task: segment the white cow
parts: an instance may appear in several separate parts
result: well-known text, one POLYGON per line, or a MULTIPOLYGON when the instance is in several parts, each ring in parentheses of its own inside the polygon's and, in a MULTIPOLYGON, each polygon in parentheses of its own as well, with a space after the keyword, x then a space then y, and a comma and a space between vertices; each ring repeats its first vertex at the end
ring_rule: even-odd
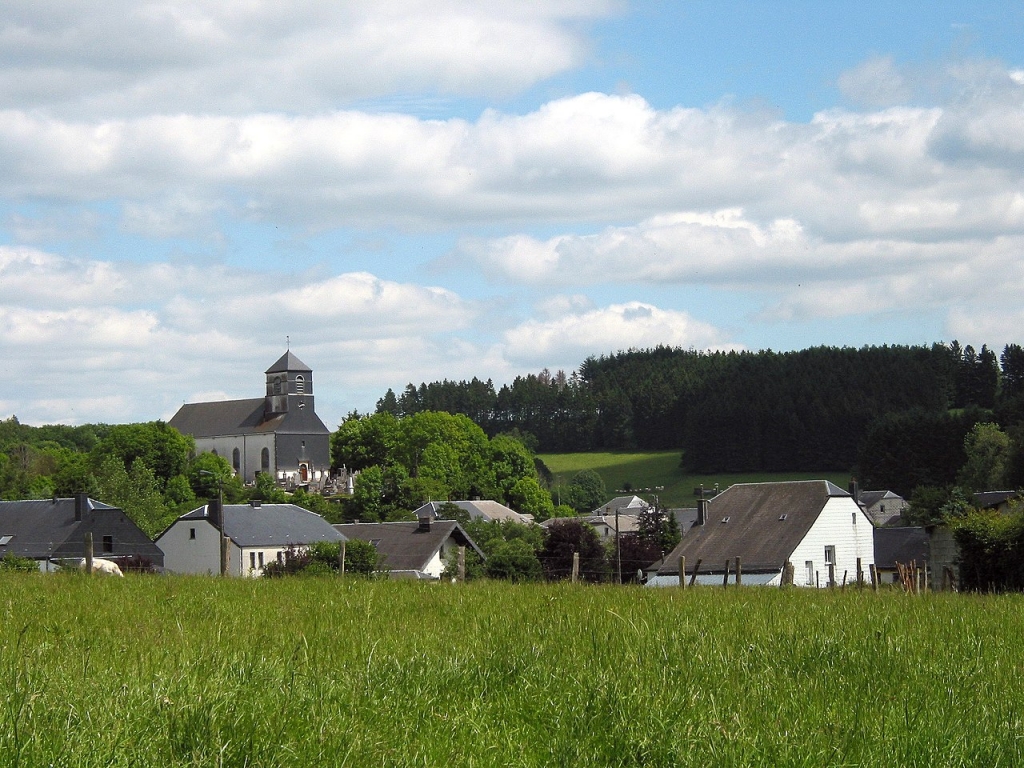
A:
MULTIPOLYGON (((102 558, 93 558, 92 565, 93 573, 100 574, 123 577, 123 573, 117 564, 110 560, 102 558)), ((86 561, 83 557, 79 563, 79 569, 84 571, 86 568, 86 561)))

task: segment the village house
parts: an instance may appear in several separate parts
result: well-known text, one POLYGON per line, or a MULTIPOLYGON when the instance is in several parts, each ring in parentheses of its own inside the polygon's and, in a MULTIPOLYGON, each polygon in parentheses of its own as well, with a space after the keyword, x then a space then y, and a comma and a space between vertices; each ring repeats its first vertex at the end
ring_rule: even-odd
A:
POLYGON ((37 560, 40 570, 49 570, 51 566, 84 558, 86 534, 92 533, 94 555, 120 564, 131 563, 159 568, 163 565, 163 553, 135 523, 120 509, 89 498, 85 493, 71 498, 56 498, 40 500, 0 501, 0 557, 9 555, 37 560))
POLYGON ((427 510, 416 522, 355 523, 334 525, 334 528, 348 540, 359 540, 371 543, 379 553, 378 570, 386 571, 391 578, 439 579, 445 568, 446 562, 461 546, 475 552, 482 560, 486 559, 483 553, 455 520, 436 520, 427 510))
POLYGON ((532 515, 519 513, 504 505, 492 500, 461 500, 444 502, 436 501, 430 501, 418 508, 413 513, 417 519, 429 514, 436 518, 441 514, 444 506, 450 504, 467 513, 472 520, 481 520, 488 522, 510 521, 522 524, 531 524, 535 521, 532 515))
POLYGON ((288 549, 323 541, 334 542, 342 541, 344 537, 319 515, 293 504, 265 504, 256 500, 246 504, 222 505, 215 500, 180 517, 156 539, 156 544, 164 554, 164 567, 168 572, 198 574, 220 574, 221 535, 229 540, 227 559, 228 574, 235 576, 259 576, 269 562, 282 561, 288 549))
POLYGON ((236 474, 246 482, 252 482, 258 473, 270 474, 279 482, 288 486, 322 486, 330 477, 330 432, 315 412, 312 370, 289 350, 266 371, 266 395, 260 398, 184 404, 167 424, 194 438, 197 451, 214 453, 227 459, 236 474))
POLYGON ((874 530, 875 567, 880 584, 895 583, 900 581, 898 565, 908 567, 912 565, 921 569, 930 569, 930 538, 925 527, 881 527, 874 530))
POLYGON ((736 558, 740 559, 743 585, 780 585, 786 564, 792 564, 794 571, 793 583, 799 586, 826 587, 831 579, 838 583, 856 580, 859 567, 864 578, 868 578, 874 558, 873 527, 850 493, 825 480, 737 484, 710 500, 699 499, 696 523, 685 532, 681 541, 648 584, 661 586, 679 584, 680 558, 685 558, 685 578, 689 579, 697 568, 696 584, 723 584, 727 567, 735 578, 736 558))
POLYGON ((889 490, 864 490, 856 493, 856 500, 861 506, 872 523, 876 526, 898 526, 902 523, 904 511, 909 507, 909 503, 901 496, 889 490))

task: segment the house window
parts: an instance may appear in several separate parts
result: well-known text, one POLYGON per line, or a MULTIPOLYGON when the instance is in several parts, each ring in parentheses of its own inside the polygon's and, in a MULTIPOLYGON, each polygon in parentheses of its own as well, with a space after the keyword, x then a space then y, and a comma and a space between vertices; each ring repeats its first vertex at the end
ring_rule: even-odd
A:
POLYGON ((270 467, 270 453, 268 448, 264 447, 261 452, 261 471, 265 473, 269 473, 270 467))
POLYGON ((235 448, 232 453, 232 462, 235 473, 239 473, 240 469, 240 450, 237 448, 235 448))
POLYGON ((826 566, 836 564, 835 550, 835 546, 827 546, 824 548, 825 556, 825 562, 826 566))
POLYGON ((304 377, 301 375, 297 375, 295 379, 296 393, 299 394, 305 394, 305 386, 304 377))
POLYGON ((258 563, 261 570, 264 566, 264 554, 261 550, 258 554, 258 563))
POLYGON ((815 586, 815 580, 814 565, 813 561, 805 561, 806 573, 806 584, 809 586, 815 586))
POLYGON ((102 538, 102 551, 105 553, 113 553, 113 535, 104 535, 102 538))
POLYGON ((250 552, 250 570, 256 570, 256 552, 250 552))
POLYGON ((189 539, 191 540, 195 540, 196 538, 196 530, 194 527, 189 529, 189 539))
POLYGON ((857 524, 857 515, 856 511, 851 513, 852 517, 852 523, 855 527, 857 524))

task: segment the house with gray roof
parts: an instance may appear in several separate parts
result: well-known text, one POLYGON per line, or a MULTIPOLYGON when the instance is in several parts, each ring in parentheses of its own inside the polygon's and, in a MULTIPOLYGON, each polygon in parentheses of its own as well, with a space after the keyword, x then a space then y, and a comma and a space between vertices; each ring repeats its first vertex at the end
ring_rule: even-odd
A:
POLYGON ((913 563, 920 568, 929 568, 930 554, 930 539, 927 529, 923 527, 884 527, 875 529, 874 534, 875 567, 880 583, 895 583, 899 581, 897 564, 908 566, 913 563))
POLYGON ((437 520, 427 513, 416 522, 357 523, 337 525, 333 527, 348 540, 360 540, 368 542, 375 547, 379 555, 378 568, 388 572, 391 578, 438 579, 444 571, 446 559, 461 546, 473 551, 484 561, 485 555, 455 520, 437 520))
POLYGON ((856 493, 856 500, 864 509, 866 514, 875 526, 897 526, 901 524, 903 512, 909 507, 909 503, 902 497, 889 490, 864 490, 856 493))
POLYGON ((685 558, 684 578, 689 579, 697 568, 696 583, 723 584, 726 568, 735 569, 735 559, 740 557, 743 585, 777 585, 781 583, 785 565, 790 562, 794 568, 794 585, 827 587, 831 576, 837 583, 856 580, 858 563, 866 579, 874 559, 873 526, 850 493, 825 480, 737 484, 709 500, 700 498, 696 523, 684 532, 680 543, 667 557, 650 585, 675 585, 679 583, 681 558, 685 558))
POLYGON ((289 350, 266 371, 266 395, 260 398, 184 404, 170 420, 169 425, 194 438, 198 452, 213 452, 228 460, 237 475, 247 482, 253 482, 257 473, 271 474, 280 482, 289 486, 320 485, 328 479, 330 471, 330 431, 315 413, 312 370, 289 350))
POLYGON ((132 561, 160 568, 163 564, 163 553, 135 523, 120 509, 79 494, 72 498, 56 498, 40 500, 0 501, 0 558, 8 554, 38 561, 40 570, 46 570, 53 564, 84 557, 86 533, 93 535, 93 549, 95 556, 121 563, 132 561))
POLYGON ((338 542, 345 538, 322 517, 294 504, 266 504, 255 500, 247 504, 222 505, 214 501, 181 516, 156 539, 156 544, 163 552, 165 570, 176 573, 215 574, 220 573, 221 533, 228 539, 228 574, 236 576, 260 576, 267 563, 283 560, 287 549, 323 541, 338 542))
POLYGON ((508 520, 514 522, 524 524, 531 524, 535 521, 532 515, 519 513, 496 501, 490 500, 463 500, 447 502, 430 501, 415 510, 413 514, 419 519, 428 514, 436 518, 443 514, 442 510, 445 505, 450 504, 467 513, 471 519, 489 522, 508 520))

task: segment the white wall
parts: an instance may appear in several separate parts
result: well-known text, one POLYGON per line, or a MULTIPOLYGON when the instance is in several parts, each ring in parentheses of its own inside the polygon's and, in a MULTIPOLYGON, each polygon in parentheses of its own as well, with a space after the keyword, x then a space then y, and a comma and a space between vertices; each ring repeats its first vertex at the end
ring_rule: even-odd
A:
POLYGON ((860 558, 865 580, 870 580, 870 565, 874 563, 873 527, 864 513, 851 497, 834 497, 829 499, 818 519, 790 557, 795 569, 794 584, 798 586, 807 586, 807 561, 813 562, 812 569, 819 574, 819 585, 824 588, 828 583, 828 567, 825 561, 825 546, 835 546, 835 578, 838 585, 842 583, 844 571, 848 571, 847 582, 852 584, 856 579, 857 558, 860 558))
POLYGON ((155 542, 164 553, 164 569, 174 573, 205 574, 220 574, 220 533, 207 519, 198 520, 178 520, 155 542), (195 531, 195 538, 191 537, 191 531, 195 531))
POLYGON ((199 452, 215 452, 233 466, 233 451, 236 447, 240 452, 240 473, 244 482, 252 482, 257 472, 261 470, 261 454, 263 448, 267 448, 270 454, 269 473, 276 477, 276 466, 275 435, 271 433, 249 435, 220 436, 209 438, 195 438, 196 448, 199 452))

